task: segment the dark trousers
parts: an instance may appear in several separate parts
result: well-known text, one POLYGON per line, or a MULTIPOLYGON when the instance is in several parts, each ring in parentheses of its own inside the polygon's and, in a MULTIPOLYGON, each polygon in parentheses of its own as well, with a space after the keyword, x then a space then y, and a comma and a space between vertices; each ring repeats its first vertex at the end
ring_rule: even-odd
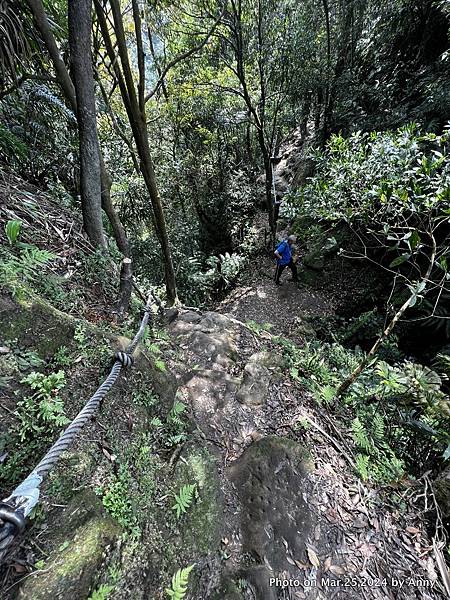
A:
POLYGON ((289 267, 292 273, 293 279, 293 280, 297 280, 298 276, 297 269, 297 267, 292 258, 291 258, 290 262, 284 265, 281 265, 277 264, 275 274, 275 281, 276 283, 280 283, 280 278, 282 273, 286 267, 289 267))

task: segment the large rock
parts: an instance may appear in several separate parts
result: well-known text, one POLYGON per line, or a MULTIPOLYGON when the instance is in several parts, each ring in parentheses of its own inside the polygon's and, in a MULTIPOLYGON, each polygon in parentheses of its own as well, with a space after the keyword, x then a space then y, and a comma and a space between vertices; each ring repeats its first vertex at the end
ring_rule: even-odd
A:
POLYGON ((228 476, 235 486, 241 503, 241 528, 243 540, 243 551, 251 554, 259 566, 250 569, 248 575, 259 592, 261 598, 268 599, 273 597, 273 591, 269 586, 269 578, 285 570, 292 571, 293 560, 306 561, 306 542, 312 530, 313 516, 308 499, 311 493, 308 475, 310 464, 306 451, 290 439, 268 436, 251 445, 238 460, 229 467, 228 476))
POLYGON ((273 376, 273 371, 277 369, 280 365, 280 360, 277 356, 267 352, 259 352, 252 355, 244 368, 243 381, 236 395, 237 400, 243 404, 252 407, 259 407, 263 405, 268 397, 270 380, 273 376))
POLYGON ((88 598, 96 576, 104 560, 105 553, 119 535, 120 531, 116 523, 104 513, 99 499, 91 493, 86 493, 73 499, 53 527, 55 527, 57 544, 46 562, 43 570, 37 572, 26 580, 18 596, 19 600, 84 600, 88 598))
POLYGON ((205 364, 211 364, 216 363, 223 366, 229 366, 237 355, 237 351, 234 334, 232 330, 230 321, 224 316, 217 313, 208 312, 204 314, 200 314, 192 311, 188 311, 180 314, 178 318, 171 324, 171 332, 183 347, 187 347, 205 364))

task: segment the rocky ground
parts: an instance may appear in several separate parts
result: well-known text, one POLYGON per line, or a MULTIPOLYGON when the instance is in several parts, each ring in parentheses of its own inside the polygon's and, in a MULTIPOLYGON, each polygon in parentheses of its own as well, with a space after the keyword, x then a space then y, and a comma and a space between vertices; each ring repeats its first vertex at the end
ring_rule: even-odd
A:
MULTIPOLYGON (((270 335, 257 336, 227 314, 184 312, 169 326, 188 359, 196 368, 180 389, 207 444, 215 448, 223 495, 221 527, 223 557, 221 598, 285 598, 444 598, 433 553, 433 545, 420 518, 415 501, 422 493, 421 488, 405 488, 401 493, 410 510, 399 512, 398 507, 387 505, 382 491, 362 484, 353 474, 351 453, 328 417, 315 406, 304 392, 282 376, 282 359, 271 345, 270 335), (312 426, 304 429, 295 426, 306 419, 312 426), (244 582, 238 591, 236 582, 244 582)), ((259 312, 248 312, 247 297, 243 294, 229 308, 233 315, 255 318, 259 312)), ((194 598, 209 597, 210 575, 202 576, 194 598)), ((289 322, 274 320, 277 329, 290 328, 289 322)), ((265 286, 263 282, 255 291, 256 298, 265 286)), ((315 310, 328 305, 318 300, 315 310)))
MULTIPOLYGON (((273 286, 271 260, 260 258, 257 267, 246 273, 231 295, 214 312, 178 309, 168 311, 162 333, 154 330, 152 338, 162 340, 157 355, 164 358, 164 367, 156 368, 153 345, 143 345, 139 365, 104 404, 102 412, 58 468, 42 497, 45 516, 31 529, 13 555, 3 579, 4 597, 34 600, 98 598, 92 594, 112 582, 108 599, 161 600, 175 569, 194 563, 187 597, 191 600, 276 600, 290 598, 333 599, 439 599, 446 598, 438 567, 439 553, 433 538, 435 530, 424 517, 430 497, 427 478, 385 489, 362 483, 355 473, 346 424, 338 423, 287 372, 282 349, 271 339, 274 334, 288 337, 300 345, 313 335, 316 320, 333 313, 334 300, 300 281, 299 286, 285 280, 280 288, 273 286), (131 529, 139 524, 139 534, 105 513, 105 507, 92 491, 120 473, 121 464, 133 474, 130 507, 136 501, 136 520, 131 516, 131 529), (154 417, 165 420, 174 399, 188 407, 190 427, 180 443, 164 449, 167 439, 155 432, 154 417), (196 498, 180 521, 172 517, 173 496, 184 484, 196 485, 196 498), (136 453, 129 452, 138 438, 149 433, 136 453), (148 401, 157 388, 158 404, 148 401), (77 475, 65 481, 72 470, 77 475)), ((43 356, 56 341, 54 332, 61 331, 69 350, 75 322, 39 303, 19 305, 5 296, 0 307, 3 325, 22 319, 13 332, 22 344, 32 347, 37 320, 43 356)), ((89 381, 70 389, 76 407, 95 385, 98 373, 89 381)), ((76 381, 86 367, 79 362, 69 378, 76 381)), ((113 335, 106 343, 117 345, 113 335)))

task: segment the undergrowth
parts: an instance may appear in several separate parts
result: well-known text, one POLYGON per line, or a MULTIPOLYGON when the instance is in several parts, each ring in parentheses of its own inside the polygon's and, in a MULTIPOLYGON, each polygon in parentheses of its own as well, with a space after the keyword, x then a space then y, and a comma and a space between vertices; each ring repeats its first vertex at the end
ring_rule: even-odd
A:
POLYGON ((20 477, 27 473, 35 459, 41 455, 55 439, 57 435, 69 421, 65 415, 64 404, 59 394, 65 385, 65 373, 61 370, 53 373, 45 374, 34 371, 20 381, 25 387, 25 396, 18 401, 14 412, 15 420, 7 435, 3 440, 4 447, 8 449, 7 459, 0 467, 0 479, 5 488, 17 482, 20 477))
POLYGON ((350 436, 355 447, 356 466, 359 474, 363 479, 384 482, 395 481, 408 474, 414 475, 425 470, 434 468, 450 458, 450 408, 448 399, 443 390, 445 372, 439 373, 419 364, 404 360, 392 365, 380 359, 374 359, 368 367, 339 402, 335 401, 338 386, 359 363, 363 356, 362 349, 350 350, 338 343, 325 343, 318 340, 306 342, 301 348, 288 339, 274 337, 274 341, 281 347, 286 370, 293 379, 300 382, 312 395, 318 403, 327 405, 327 410, 336 410, 337 416, 347 421, 351 414, 350 436))

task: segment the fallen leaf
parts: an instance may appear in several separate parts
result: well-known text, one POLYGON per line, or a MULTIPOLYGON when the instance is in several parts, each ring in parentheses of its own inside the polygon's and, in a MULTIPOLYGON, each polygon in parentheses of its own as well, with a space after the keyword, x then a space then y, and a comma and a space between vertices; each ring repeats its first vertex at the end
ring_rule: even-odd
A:
POLYGON ((323 569, 326 571, 329 570, 329 569, 331 565, 331 557, 327 557, 324 563, 323 569))
POLYGON ((28 570, 24 565, 16 563, 15 563, 12 565, 16 573, 23 573, 28 571, 28 570))
POLYGON ((407 532, 411 534, 415 535, 420 533, 420 530, 418 528, 411 526, 407 526, 406 529, 407 532))
POLYGON ((307 547, 307 551, 308 557, 312 565, 318 568, 320 566, 320 562, 317 555, 313 549, 309 547, 307 547))
POLYGON ((331 565, 329 568, 329 571, 335 575, 342 575, 346 572, 340 567, 335 565, 331 565))

